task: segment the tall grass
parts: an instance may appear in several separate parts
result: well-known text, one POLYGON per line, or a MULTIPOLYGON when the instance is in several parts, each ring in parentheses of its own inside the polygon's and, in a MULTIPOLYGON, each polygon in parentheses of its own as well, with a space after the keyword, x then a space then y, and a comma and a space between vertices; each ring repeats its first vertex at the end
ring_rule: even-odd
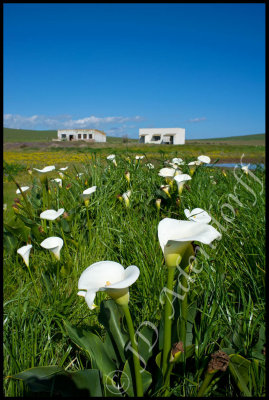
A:
MULTIPOLYGON (((15 250, 26 243, 19 239, 14 248, 4 251, 4 345, 4 390, 6 396, 21 396, 26 392, 21 384, 7 377, 34 366, 58 365, 71 370, 87 368, 88 361, 67 336, 62 323, 64 318, 79 326, 90 327, 102 336, 103 330, 97 319, 97 310, 90 311, 83 298, 77 296, 77 283, 82 271, 94 262, 108 260, 119 262, 126 267, 133 264, 140 268, 140 277, 130 289, 130 310, 136 327, 144 321, 150 321, 155 324, 160 324, 163 306, 159 298, 162 289, 165 285, 167 273, 157 235, 157 227, 160 220, 165 217, 185 219, 184 210, 199 207, 209 212, 214 218, 211 224, 222 233, 222 239, 214 244, 214 248, 204 247, 209 257, 205 257, 201 252, 198 256, 198 265, 201 271, 193 276, 194 280, 188 298, 189 308, 194 307, 196 311, 193 338, 195 345, 195 354, 191 361, 188 374, 181 380, 182 372, 179 365, 174 371, 172 393, 177 396, 194 396, 211 353, 217 349, 230 347, 243 356, 251 359, 253 346, 257 343, 260 328, 264 323, 265 259, 264 222, 265 199, 260 182, 264 183, 264 170, 256 170, 255 175, 261 182, 243 174, 242 181, 251 188, 256 197, 244 186, 237 181, 232 171, 226 171, 227 177, 217 168, 199 167, 183 192, 178 205, 176 184, 171 191, 171 200, 159 187, 165 182, 158 174, 159 167, 151 170, 145 166, 146 159, 135 163, 131 152, 129 161, 124 157, 117 157, 117 168, 111 163, 104 163, 97 154, 90 160, 85 158, 82 178, 76 178, 77 171, 71 164, 65 175, 62 189, 51 182, 51 193, 50 208, 55 209, 62 207, 67 211, 69 217, 61 223, 53 222, 50 228, 48 223, 46 236, 62 236, 63 229, 68 245, 63 247, 60 262, 55 261, 49 252, 40 247, 40 241, 32 237, 33 248, 30 257, 30 266, 34 280, 33 284, 28 270, 15 250), (98 188, 90 200, 89 211, 92 231, 88 231, 86 208, 80 196, 83 190, 95 184, 98 188), (117 196, 127 191, 131 190, 130 207, 126 208, 117 196), (162 198, 161 211, 157 211, 155 202, 157 198, 162 198), (237 201, 227 199, 229 194, 233 194, 236 186, 237 201), (129 186, 124 174, 128 170, 132 179, 129 186), (37 288, 39 295, 34 292, 34 283, 37 288)), ((224 375, 222 385, 213 385, 210 393, 211 397, 224 396, 238 396, 238 388, 224 375)), ((28 195, 37 222, 41 209, 41 198, 35 195, 39 189, 38 178, 33 178, 33 191, 28 195)), ((160 167, 164 165, 165 156, 151 161, 160 167)), ((95 303, 99 306, 105 294, 99 292, 95 303)), ((260 378, 259 395, 264 391, 263 373, 260 378)), ((177 327, 174 327, 174 339, 177 339, 177 327)), ((188 172, 188 166, 183 166, 183 172, 188 172)), ((50 177, 58 176, 55 171, 50 177)))

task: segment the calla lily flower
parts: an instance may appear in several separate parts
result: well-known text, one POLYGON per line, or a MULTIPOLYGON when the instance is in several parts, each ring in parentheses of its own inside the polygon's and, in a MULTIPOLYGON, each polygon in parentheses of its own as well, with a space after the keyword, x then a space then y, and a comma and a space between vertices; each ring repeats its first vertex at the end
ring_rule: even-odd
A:
POLYGON ((26 186, 22 186, 24 187, 21 187, 21 189, 22 190, 18 189, 16 190, 16 194, 21 194, 21 191, 24 192, 28 190, 30 187, 26 186))
POLYGON ((154 169, 155 168, 153 164, 151 163, 146 163, 148 164, 144 164, 150 169, 154 169))
POLYGON ((249 168, 248 167, 249 165, 249 164, 241 167, 241 168, 248 176, 249 168))
POLYGON ((92 186, 94 187, 91 187, 83 191, 82 196, 84 200, 84 201, 89 199, 92 193, 93 194, 96 190, 97 186, 92 186))
POLYGON ((171 196, 169 192, 170 189, 170 185, 161 185, 161 187, 160 187, 166 194, 170 199, 171 197, 171 196))
POLYGON ((211 217, 207 212, 200 208, 196 208, 191 211, 187 209, 184 210, 184 213, 188 220, 189 220, 200 223, 208 223, 211 221, 211 217))
POLYGON ((55 166, 47 166, 45 167, 41 170, 36 168, 32 168, 35 170, 39 172, 40 173, 47 173, 52 171, 55 170, 55 166))
POLYGON ((129 207, 129 203, 130 203, 129 199, 131 195, 131 190, 129 190, 121 195, 123 196, 122 197, 125 202, 126 207, 129 207))
POLYGON ((86 302, 89 308, 91 309, 95 308, 94 301, 97 291, 106 291, 110 297, 111 297, 119 304, 124 305, 128 304, 129 298, 129 287, 138 279, 140 272, 139 267, 132 265, 125 269, 121 264, 111 261, 101 261, 93 264, 84 270, 79 279, 78 286, 79 291, 78 295, 85 297, 86 302))
POLYGON ((62 209, 58 209, 58 211, 52 210, 54 209, 46 210, 40 214, 40 218, 42 219, 51 220, 51 221, 56 219, 61 216, 64 212, 64 208, 60 208, 62 209))
POLYGON ((135 159, 138 160, 142 159, 146 156, 143 155, 139 156, 140 155, 136 155, 135 159))
POLYGON ((53 179, 51 180, 54 181, 59 184, 60 187, 62 187, 62 179, 58 178, 53 179))
POLYGON ((59 237, 50 237, 46 239, 45 239, 40 245, 44 248, 51 251, 53 253, 57 260, 60 260, 60 251, 63 245, 63 239, 59 237))
POLYGON ((184 161, 180 158, 173 158, 172 161, 172 163, 180 165, 184 164, 184 161))
POLYGON ((221 234, 216 229, 209 225, 204 223, 198 223, 191 221, 183 221, 169 218, 165 218, 158 224, 158 238, 168 267, 173 267, 177 266, 178 261, 180 262, 187 248, 191 243, 193 241, 197 241, 206 244, 210 244, 214 239, 221 238, 221 234))
POLYGON ((66 167, 59 168, 60 171, 65 171, 70 167, 68 166, 66 167))
POLYGON ((113 160, 114 160, 116 156, 114 155, 116 154, 112 154, 108 156, 107 155, 107 159, 112 161, 113 160))
POLYGON ((197 158, 197 159, 203 163, 210 163, 211 160, 210 157, 202 155, 197 158))
POLYGON ((176 170, 173 168, 163 168, 159 171, 158 175, 165 178, 170 178, 170 179, 174 177, 176 170))
POLYGON ((182 193, 183 187, 186 181, 190 180, 192 179, 190 175, 186 174, 179 174, 181 175, 176 175, 174 178, 175 182, 176 181, 178 187, 178 191, 180 195, 182 193))
POLYGON ((33 246, 29 244, 29 245, 24 246, 18 249, 17 252, 17 253, 21 255, 27 267, 29 267, 29 255, 32 247, 33 246))

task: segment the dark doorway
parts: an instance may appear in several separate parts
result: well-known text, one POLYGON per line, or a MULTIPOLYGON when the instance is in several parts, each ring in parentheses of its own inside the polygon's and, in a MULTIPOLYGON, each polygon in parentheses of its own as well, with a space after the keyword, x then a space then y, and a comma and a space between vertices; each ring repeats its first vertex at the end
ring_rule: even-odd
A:
POLYGON ((72 141, 74 137, 73 135, 69 135, 69 140, 72 141))

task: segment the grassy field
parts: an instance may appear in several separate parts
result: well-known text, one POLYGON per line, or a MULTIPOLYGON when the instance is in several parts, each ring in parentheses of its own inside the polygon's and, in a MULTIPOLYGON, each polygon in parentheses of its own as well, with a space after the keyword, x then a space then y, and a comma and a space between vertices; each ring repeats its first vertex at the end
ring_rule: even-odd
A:
MULTIPOLYGON (((61 150, 45 151, 44 160, 33 159, 35 152, 25 149, 18 150, 17 155, 32 155, 28 160, 17 159, 17 163, 5 168, 5 174, 12 173, 20 184, 30 186, 25 199, 15 194, 16 186, 6 174, 6 196, 7 209, 4 213, 4 396, 25 396, 32 390, 42 391, 43 395, 71 394, 77 384, 81 389, 76 395, 88 395, 106 396, 111 394, 96 370, 101 370, 103 379, 112 368, 125 372, 132 381, 132 354, 125 349, 128 336, 127 327, 118 307, 112 312, 112 302, 104 292, 99 292, 95 301, 97 308, 89 310, 84 298, 77 295, 79 278, 83 270, 93 263, 104 260, 116 261, 124 266, 137 265, 141 275, 131 287, 129 307, 135 329, 148 320, 159 331, 157 343, 151 329, 142 332, 153 347, 150 354, 145 355, 145 341, 138 339, 138 349, 147 361, 144 392, 149 396, 168 395, 164 391, 159 367, 156 358, 162 349, 164 306, 159 296, 166 284, 167 272, 157 233, 158 223, 165 217, 186 220, 184 209, 202 208, 212 215, 211 225, 222 234, 222 238, 211 246, 201 245, 205 252, 198 252, 196 269, 200 273, 191 272, 190 290, 188 294, 188 317, 187 334, 189 349, 186 358, 174 365, 169 387, 170 396, 196 397, 205 381, 207 366, 212 353, 222 349, 229 357, 229 366, 225 372, 217 371, 205 394, 213 398, 220 397, 265 396, 264 330, 265 322, 265 209, 264 170, 258 168, 253 176, 237 171, 240 183, 232 170, 224 172, 219 168, 198 167, 180 197, 175 182, 170 188, 170 198, 160 187, 166 180, 158 175, 159 170, 174 153, 158 153, 158 158, 146 157, 138 163, 130 149, 121 155, 115 147, 117 166, 105 159, 106 152, 84 152, 78 153, 84 160, 69 160, 75 151, 61 150), (74 384, 48 380, 29 379, 27 387, 22 382, 26 375, 17 375, 18 380, 11 378, 27 368, 49 366, 71 374, 74 384), (62 189, 49 179, 60 177, 56 170, 48 174, 48 186, 42 186, 38 173, 28 174, 20 165, 33 166, 32 162, 48 166, 52 160, 48 158, 51 154, 58 155, 57 166, 69 166, 64 176, 62 189), (59 262, 51 253, 39 245, 47 236, 59 236, 65 239, 59 262), (39 218, 40 212, 48 208, 57 210, 62 207, 68 213, 58 221, 47 222, 39 218), (30 256, 29 270, 16 250, 30 239, 33 247, 30 256), (88 206, 81 199, 82 191, 91 186, 97 186, 88 206), (117 352, 112 355, 106 331, 111 332, 118 346, 117 352), (131 193, 128 208, 120 196, 129 189, 131 193), (15 196, 21 199, 16 214, 11 205, 15 196), (109 349, 108 362, 105 355, 108 350, 101 342, 104 338, 109 349), (80 342, 82 332, 88 332, 87 340, 80 342), (156 166, 151 170, 145 165, 150 160, 156 166), (161 201, 160 211, 155 207, 158 197, 161 201), (125 171, 130 171, 130 184, 125 177, 125 171), (113 321, 105 314, 105 310, 115 316, 113 321), (78 171, 85 174, 77 179, 78 171), (111 363, 114 357, 119 361, 111 363)), ((172 344, 180 340, 179 330, 182 318, 179 301, 175 298, 175 310, 172 328, 172 344)), ((135 386, 129 387, 117 395, 130 396, 135 392, 135 386)), ((188 165, 183 165, 182 172, 189 173, 188 165)), ((173 290, 178 291, 176 281, 180 278, 177 274, 173 290)), ((41 370, 33 370, 40 379, 41 370)))

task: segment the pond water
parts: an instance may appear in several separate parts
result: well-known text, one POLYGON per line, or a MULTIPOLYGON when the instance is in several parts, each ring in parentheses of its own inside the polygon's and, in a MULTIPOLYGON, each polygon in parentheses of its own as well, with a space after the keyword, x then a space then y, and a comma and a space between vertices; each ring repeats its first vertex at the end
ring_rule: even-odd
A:
MULTIPOLYGON (((237 169, 238 168, 242 167, 240 163, 217 163, 215 164, 206 164, 206 166, 210 167, 214 166, 218 167, 233 168, 237 165, 237 169)), ((258 164, 243 164, 243 166, 248 165, 248 167, 251 171, 252 170, 256 169, 257 165, 261 167, 262 168, 264 168, 264 164, 262 163, 258 164)))

